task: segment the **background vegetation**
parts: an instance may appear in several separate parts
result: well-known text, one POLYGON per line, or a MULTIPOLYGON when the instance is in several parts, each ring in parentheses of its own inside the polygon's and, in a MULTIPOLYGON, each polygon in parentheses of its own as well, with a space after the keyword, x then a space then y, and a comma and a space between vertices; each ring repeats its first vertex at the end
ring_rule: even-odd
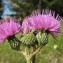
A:
POLYGON ((4 7, 2 0, 0 0, 0 18, 1 20, 4 8, 3 5, 4 7))
MULTIPOLYGON (((55 40, 51 37, 53 36, 49 36, 49 43, 45 46, 43 48, 41 51, 42 52, 39 52, 36 56, 36 63, 63 63, 63 37, 61 37, 59 36, 57 40, 55 40), (56 49, 53 47, 57 46, 57 48, 56 49)), ((10 46, 7 41, 3 44, 1 45, 0 46, 0 63, 26 63, 24 56, 17 53, 19 52, 16 51, 11 49, 10 46)))
POLYGON ((10 1, 10 5, 8 6, 11 10, 16 12, 16 15, 13 16, 19 16, 24 17, 28 15, 33 11, 37 9, 42 9, 40 10, 45 9, 50 9, 56 12, 56 14, 59 13, 59 15, 63 16, 63 0, 10 0, 9 3, 10 1))

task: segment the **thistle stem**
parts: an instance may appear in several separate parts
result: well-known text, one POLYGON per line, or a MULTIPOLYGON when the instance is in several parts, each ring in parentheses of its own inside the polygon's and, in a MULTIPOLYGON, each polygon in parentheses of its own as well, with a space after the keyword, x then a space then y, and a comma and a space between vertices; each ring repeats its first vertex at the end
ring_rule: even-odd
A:
POLYGON ((33 50, 33 53, 27 54, 26 48, 24 52, 22 51, 17 51, 21 54, 23 54, 27 62, 28 63, 35 63, 35 59, 36 53, 38 53, 41 49, 41 47, 37 48, 34 52, 33 50))
POLYGON ((35 63, 35 54, 32 58, 28 59, 26 59, 27 63, 35 63))

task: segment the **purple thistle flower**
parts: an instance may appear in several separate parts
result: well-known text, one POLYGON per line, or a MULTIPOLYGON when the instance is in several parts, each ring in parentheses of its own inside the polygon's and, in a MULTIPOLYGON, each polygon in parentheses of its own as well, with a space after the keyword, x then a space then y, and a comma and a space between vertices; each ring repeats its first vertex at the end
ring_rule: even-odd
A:
POLYGON ((8 19, 10 20, 4 20, 4 22, 0 24, 0 43, 4 43, 4 41, 10 37, 11 37, 19 33, 21 29, 21 25, 15 21, 17 20, 13 18, 8 19))
POLYGON ((22 32, 25 34, 29 33, 31 29, 30 28, 28 20, 28 17, 27 17, 23 20, 22 25, 22 32))
POLYGON ((47 10, 43 10, 41 15, 39 12, 36 12, 32 14, 32 15, 27 18, 25 18, 25 22, 26 21, 30 24, 26 25, 30 27, 30 29, 39 30, 43 30, 47 32, 48 34, 50 32, 52 34, 58 34, 60 29, 60 25, 61 19, 58 14, 55 18, 55 13, 54 13, 51 11, 47 10))

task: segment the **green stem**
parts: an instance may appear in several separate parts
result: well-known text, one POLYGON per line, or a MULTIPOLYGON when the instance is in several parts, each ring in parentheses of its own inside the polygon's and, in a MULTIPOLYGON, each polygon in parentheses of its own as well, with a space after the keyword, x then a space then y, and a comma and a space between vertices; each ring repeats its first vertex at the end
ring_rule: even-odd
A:
POLYGON ((36 53, 32 58, 32 63, 35 63, 35 59, 36 53))
POLYGON ((37 48, 33 53, 29 54, 28 55, 26 48, 24 52, 22 51, 17 51, 21 54, 23 54, 26 59, 27 63, 35 63, 35 59, 36 53, 38 53, 41 49, 41 47, 37 48))
POLYGON ((27 63, 32 63, 32 61, 31 60, 27 60, 27 63))
POLYGON ((28 59, 26 58, 27 63, 35 63, 35 54, 33 57, 29 59, 28 57, 28 59))

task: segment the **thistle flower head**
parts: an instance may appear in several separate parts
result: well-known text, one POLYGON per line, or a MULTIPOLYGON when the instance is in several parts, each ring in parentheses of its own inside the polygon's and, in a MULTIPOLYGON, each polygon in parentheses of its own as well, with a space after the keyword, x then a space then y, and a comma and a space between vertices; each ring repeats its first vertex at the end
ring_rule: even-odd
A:
POLYGON ((21 26, 20 24, 16 22, 17 20, 13 18, 8 19, 10 20, 6 20, 0 24, 0 43, 2 43, 7 39, 15 35, 20 32, 21 26))
POLYGON ((22 32, 25 34, 29 33, 31 29, 30 28, 28 18, 27 16, 23 21, 22 26, 22 32))
POLYGON ((56 16, 54 12, 47 10, 43 10, 42 13, 36 12, 32 14, 32 15, 27 18, 24 19, 30 24, 26 25, 30 27, 30 29, 39 30, 43 30, 47 32, 48 34, 50 32, 52 34, 58 34, 60 29, 60 25, 61 19, 60 20, 59 15, 56 16))

